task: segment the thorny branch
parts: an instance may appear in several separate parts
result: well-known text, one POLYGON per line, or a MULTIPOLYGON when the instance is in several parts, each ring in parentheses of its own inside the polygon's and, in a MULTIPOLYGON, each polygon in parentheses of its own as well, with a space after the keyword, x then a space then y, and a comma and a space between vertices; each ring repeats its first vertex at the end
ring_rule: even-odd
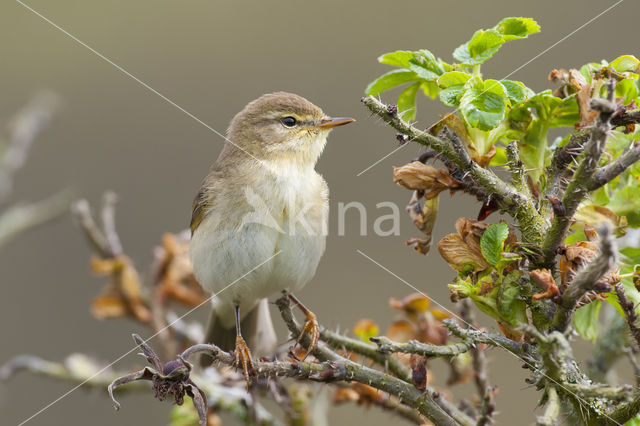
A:
POLYGON ((544 266, 552 267, 559 246, 565 237, 574 215, 579 205, 586 197, 592 184, 597 166, 604 149, 608 135, 611 129, 610 118, 616 109, 615 102, 615 80, 611 79, 607 84, 608 97, 604 99, 591 99, 591 108, 599 112, 599 114, 588 141, 585 145, 582 159, 564 193, 562 203, 565 211, 564 215, 555 215, 552 223, 547 232, 542 246, 544 257, 544 266))
POLYGON ((545 225, 532 200, 524 194, 517 191, 503 181, 492 171, 481 167, 470 158, 468 153, 456 134, 448 128, 443 134, 445 139, 437 137, 416 128, 402 120, 397 113, 397 109, 391 108, 370 95, 361 100, 370 111, 378 116, 392 127, 412 140, 429 148, 467 172, 471 178, 500 200, 505 211, 512 212, 514 216, 520 223, 523 236, 526 242, 536 243, 540 241, 545 225))
POLYGON ((611 286, 607 283, 600 282, 601 278, 615 265, 616 259, 616 248, 611 229, 604 224, 599 231, 599 254, 589 264, 577 272, 575 276, 563 294, 552 323, 552 328, 563 332, 568 326, 579 301, 586 294, 601 287, 603 289, 611 286))
POLYGON ((639 349, 640 347, 640 329, 638 326, 638 321, 639 317, 636 311, 636 307, 633 302, 630 301, 627 296, 624 287, 622 283, 617 283, 615 286, 615 290, 618 297, 619 303, 621 307, 625 314, 627 325, 636 344, 639 349))

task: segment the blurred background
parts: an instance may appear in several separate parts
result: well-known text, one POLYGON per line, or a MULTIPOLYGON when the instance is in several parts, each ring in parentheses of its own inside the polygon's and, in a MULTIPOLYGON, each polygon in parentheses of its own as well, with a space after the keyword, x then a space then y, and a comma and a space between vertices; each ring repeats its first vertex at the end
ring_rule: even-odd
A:
MULTIPOLYGON (((403 214, 401 236, 379 237, 372 233, 374 219, 389 212, 388 208, 377 209, 375 204, 390 200, 404 207, 411 193, 393 184, 390 171, 418 156, 422 149, 410 144, 357 177, 358 174, 397 147, 393 132, 368 114, 359 101, 368 82, 389 69, 375 60, 382 52, 426 48, 449 62, 453 49, 467 40, 476 29, 492 27, 505 16, 525 16, 537 19, 543 31, 525 40, 507 44, 483 69, 484 76, 500 79, 541 53, 509 78, 525 81, 535 92, 549 87, 547 76, 552 68, 569 67, 638 52, 636 32, 640 3, 627 0, 544 53, 547 49, 609 7, 614 1, 422 1, 312 2, 110 1, 102 2, 29 0, 26 4, 221 133, 231 118, 249 101, 269 91, 284 90, 303 95, 332 115, 356 117, 356 123, 333 132, 317 168, 331 188, 331 219, 327 250, 315 278, 299 295, 326 326, 349 330, 361 317, 372 317, 384 331, 395 314, 388 306, 389 297, 402 297, 414 291, 355 251, 360 250, 450 309, 446 283, 455 275, 435 251, 425 257, 406 247, 403 241, 419 233, 403 214), (359 201, 367 207, 369 236, 360 236, 357 213, 349 211, 345 236, 337 236, 337 203, 359 201)), ((223 146, 223 139, 18 3, 10 1, 0 4, 1 59, 0 114, 2 126, 40 90, 52 90, 61 103, 49 127, 37 138, 26 166, 19 172, 11 201, 33 201, 67 187, 96 204, 108 188, 120 196, 116 222, 126 252, 143 271, 164 234, 188 227, 192 199, 203 177, 223 146)), ((89 272, 89 248, 69 215, 27 233, 0 250, 0 337, 0 363, 23 352, 58 361, 73 352, 82 352, 110 361, 132 348, 130 333, 143 330, 128 320, 99 321, 90 316, 89 305, 104 283, 89 272)), ((116 414, 104 392, 78 389, 31 420, 28 425, 77 424, 165 424, 171 405, 154 400, 150 393, 121 396, 123 408, 116 414)), ((526 386, 520 363, 505 353, 489 350, 493 383, 501 389, 497 398, 498 424, 521 424, 532 419, 539 394, 526 386)), ((66 392, 72 386, 23 373, 0 387, 1 424, 18 424, 66 392)), ((476 217, 479 206, 467 198, 442 196, 435 240, 453 231, 456 217, 476 217)), ((378 410, 346 405, 331 409, 331 424, 346 424, 356 420, 373 425, 387 424, 391 416, 378 410)), ((419 103, 418 126, 427 127, 445 111, 438 102, 424 100, 419 103)), ((125 370, 140 362, 133 353, 115 366, 125 370)), ((431 364, 437 381, 445 379, 447 368, 431 364)), ((208 305, 189 317, 205 321, 208 305)))

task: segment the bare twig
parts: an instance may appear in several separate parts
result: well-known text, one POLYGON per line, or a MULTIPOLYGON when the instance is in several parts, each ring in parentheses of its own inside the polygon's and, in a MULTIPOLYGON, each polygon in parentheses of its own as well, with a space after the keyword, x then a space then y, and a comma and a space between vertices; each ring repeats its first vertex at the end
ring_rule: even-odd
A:
MULTIPOLYGON (((474 380, 480 400, 480 405, 479 410, 480 414, 477 422, 477 426, 484 426, 492 423, 493 412, 495 411, 495 388, 490 384, 488 374, 488 362, 485 354, 480 345, 473 345, 470 352, 472 358, 474 374, 474 380)), ((467 299, 462 301, 462 308, 460 312, 461 318, 468 324, 475 324, 475 319, 472 310, 471 302, 467 299)))
POLYGON ((545 390, 546 394, 546 407, 543 415, 536 418, 536 426, 552 426, 558 424, 558 421, 560 413, 560 407, 558 394, 555 386, 548 385, 545 390))
POLYGON ((617 283, 615 286, 615 290, 618 297, 619 303, 621 307, 625 314, 627 324, 630 332, 635 341, 637 346, 640 347, 640 329, 638 326, 638 321, 639 317, 636 311, 634 303, 629 300, 626 294, 624 287, 622 283, 617 283))
POLYGON ((500 335, 492 334, 482 331, 471 329, 462 329, 454 320, 448 319, 443 321, 443 325, 453 334, 463 339, 471 341, 475 343, 482 343, 497 347, 503 348, 516 355, 520 358, 530 363, 537 362, 537 351, 533 346, 525 342, 517 342, 500 335))
POLYGON ((552 328, 556 330, 564 331, 568 326, 579 301, 587 293, 597 288, 599 280, 615 265, 616 259, 616 254, 615 243, 610 229, 607 225, 603 225, 599 232, 599 253, 590 263, 578 271, 563 294, 552 323, 552 328))
POLYGON ((628 168, 635 163, 640 160, 640 143, 636 142, 633 146, 623 153, 612 163, 606 166, 600 168, 595 171, 592 179, 590 180, 588 190, 592 191, 597 189, 611 181, 624 172, 628 168))
POLYGON ((370 337, 370 340, 378 345, 378 350, 383 353, 404 353, 415 354, 430 357, 452 357, 469 351, 473 344, 470 340, 446 345, 437 345, 420 342, 415 340, 411 340, 405 343, 395 342, 384 336, 370 337))
POLYGON ((44 223, 59 216, 68 210, 71 201, 72 195, 70 191, 63 191, 43 200, 31 204, 21 205, 15 205, 8 208, 0 214, 0 246, 5 244, 21 233, 29 229, 44 223))
POLYGON ((57 98, 52 92, 43 92, 38 95, 21 111, 14 118, 6 141, 0 140, 0 204, 4 201, 11 191, 13 186, 13 178, 16 172, 24 166, 30 148, 38 134, 49 124, 57 103, 57 98))

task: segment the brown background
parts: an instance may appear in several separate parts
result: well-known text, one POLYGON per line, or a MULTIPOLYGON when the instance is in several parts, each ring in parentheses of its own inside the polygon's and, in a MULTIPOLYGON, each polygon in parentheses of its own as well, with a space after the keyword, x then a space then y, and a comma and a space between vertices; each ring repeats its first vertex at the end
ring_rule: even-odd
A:
MULTIPOLYGON (((401 237, 359 236, 355 213, 350 216, 345 237, 337 236, 337 202, 361 201, 368 207, 370 234, 375 218, 389 209, 376 210, 375 203, 390 200, 404 206, 410 193, 391 183, 391 166, 402 164, 422 152, 416 145, 404 148, 358 178, 356 174, 395 148, 394 133, 368 114, 359 101, 366 84, 389 68, 376 62, 376 56, 392 50, 428 48, 447 61, 452 51, 477 29, 490 27, 506 16, 530 16, 536 18, 544 31, 526 40, 509 43, 482 69, 486 76, 501 78, 610 6, 612 1, 396 1, 338 2, 107 1, 103 2, 31 0, 28 4, 219 131, 223 131, 231 117, 248 101, 268 91, 289 90, 309 98, 330 114, 355 116, 357 123, 335 131, 318 166, 331 188, 331 230, 326 253, 314 281, 298 295, 318 314, 324 325, 349 328, 360 318, 368 315, 384 326, 394 317, 387 303, 390 296, 402 297, 412 290, 356 252, 358 248, 449 308, 446 284, 454 275, 436 253, 423 258, 404 246, 404 240, 417 234, 404 214, 401 237)), ((191 201, 203 175, 222 147, 222 139, 15 2, 7 1, 0 8, 0 94, 0 116, 4 122, 39 89, 51 89, 61 97, 62 107, 51 126, 37 141, 26 168, 20 172, 13 200, 34 200, 68 186, 94 203, 107 188, 119 193, 118 225, 125 249, 141 268, 150 263, 152 246, 158 243, 163 232, 183 230, 188 224, 191 201)), ((90 316, 87 305, 103 283, 88 272, 89 251, 69 216, 23 236, 0 251, 1 290, 0 303, 0 362, 20 353, 34 353, 57 361, 77 350, 110 361, 132 347, 130 333, 139 329, 126 320, 100 322, 90 316)), ((525 81, 536 91, 548 88, 546 76, 553 67, 571 67, 626 53, 637 54, 638 2, 627 0, 510 77, 525 81)), ((29 422, 33 425, 72 424, 165 424, 170 405, 157 402, 149 394, 122 396, 123 408, 117 415, 102 392, 77 390, 29 422)), ((529 424, 539 395, 527 387, 518 360, 491 350, 492 380, 498 387, 499 424, 529 424)), ((71 386, 24 374, 0 386, 0 424, 17 424, 65 392, 71 386)), ((455 219, 461 215, 475 216, 478 206, 465 198, 444 196, 435 237, 452 232, 455 219)), ((331 411, 332 424, 359 421, 374 425, 389 423, 389 414, 346 405, 331 411)), ((423 101, 418 112, 419 126, 428 126, 444 111, 436 101, 423 101)), ((138 360, 133 354, 116 365, 125 370, 138 360)), ((433 363, 434 373, 441 380, 446 373, 441 364, 433 363)), ((206 317, 204 307, 192 319, 206 317)))

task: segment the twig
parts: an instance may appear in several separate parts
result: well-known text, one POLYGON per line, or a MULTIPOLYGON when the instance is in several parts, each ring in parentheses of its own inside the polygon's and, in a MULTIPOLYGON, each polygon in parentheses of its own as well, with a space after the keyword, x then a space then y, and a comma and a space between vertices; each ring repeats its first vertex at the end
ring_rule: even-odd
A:
POLYGON ((506 148, 507 164, 511 174, 511 183, 517 192, 524 194, 528 198, 533 199, 530 189, 526 181, 526 173, 524 169, 522 159, 521 161, 517 143, 514 141, 508 144, 506 148))
POLYGON ((31 204, 23 205, 16 205, 8 208, 0 214, 0 246, 2 246, 24 231, 44 223, 59 216, 68 210, 72 197, 71 191, 63 191, 43 200, 31 204))
MULTIPOLYGON (((0 369, 0 380, 8 380, 21 371, 25 371, 55 379, 75 383, 82 383, 83 387, 90 388, 96 388, 104 390, 113 380, 122 375, 109 369, 97 375, 103 367, 82 354, 74 354, 67 357, 65 363, 59 363, 46 360, 36 356, 28 355, 20 355, 15 357, 4 364, 0 369)), ((149 386, 143 386, 138 383, 134 386, 126 390, 147 390, 149 386)))
POLYGON ((102 258, 113 258, 116 256, 110 245, 104 233, 94 221, 88 201, 84 199, 77 200, 72 207, 72 211, 89 242, 102 258))
POLYGON ((560 197, 564 190, 573 170, 571 166, 577 157, 583 152, 583 148, 591 136, 591 131, 585 129, 571 135, 568 143, 563 147, 556 149, 553 156, 548 172, 548 177, 547 190, 545 194, 545 198, 552 197, 560 197))
POLYGON ((547 398, 546 407, 544 413, 542 416, 537 417, 536 422, 536 426, 551 426, 557 424, 560 413, 560 407, 558 394, 555 386, 550 385, 546 387, 546 400, 547 398))
POLYGON ((552 323, 552 328, 556 330, 563 331, 567 328, 578 303, 583 296, 596 288, 600 279, 615 265, 616 259, 616 254, 615 243, 609 226, 604 225, 600 228, 599 235, 599 253, 589 264, 578 271, 563 294, 552 323))
POLYGON ((588 190, 592 191, 597 189, 611 181, 624 172, 629 167, 640 160, 640 145, 637 141, 634 145, 622 154, 612 163, 606 166, 600 168, 595 171, 593 176, 589 183, 588 190))
POLYGON ((350 338, 322 327, 321 326, 320 335, 321 340, 325 342, 332 347, 337 350, 343 349, 363 356, 373 361, 379 365, 388 369, 397 377, 411 384, 411 373, 410 369, 400 362, 397 358, 381 352, 374 346, 361 341, 350 338))
POLYGON ((473 344, 471 341, 465 341, 458 343, 443 345, 437 345, 420 342, 415 340, 411 340, 405 343, 395 342, 384 336, 370 337, 370 340, 378 345, 378 351, 385 353, 402 353, 415 354, 430 357, 452 357, 466 352, 470 350, 473 344))
POLYGON ((463 339, 471 341, 475 343, 482 343, 497 347, 503 348, 516 355, 520 358, 530 363, 534 363, 538 361, 536 348, 525 342, 517 342, 500 335, 491 334, 486 332, 472 329, 462 329, 454 320, 446 319, 442 323, 451 333, 463 339))
MULTIPOLYGON (((477 422, 477 426, 484 426, 492 423, 492 417, 495 410, 495 390, 489 381, 488 372, 488 362, 485 354, 479 345, 474 345, 471 349, 471 355, 473 364, 474 376, 474 380, 480 400, 480 414, 477 422)), ((472 308, 471 302, 467 299, 462 301, 462 307, 460 313, 462 319, 468 324, 475 324, 475 319, 471 310, 472 308)))
POLYGON ((612 401, 630 401, 633 395, 633 387, 630 385, 614 386, 598 383, 581 384, 571 383, 563 383, 562 386, 567 389, 579 395, 584 398, 603 398, 612 401))
POLYGON ((635 307, 634 303, 629 300, 626 294, 623 284, 619 282, 615 286, 615 290, 619 300, 620 305, 625 314, 627 324, 630 332, 635 341, 637 346, 640 347, 640 329, 637 324, 639 318, 637 313, 635 307))
MULTIPOLYGON (((353 381, 368 385, 397 397, 403 403, 416 409, 435 424, 452 425, 458 424, 471 425, 473 421, 456 409, 456 415, 455 420, 436 403, 429 392, 422 392, 412 385, 400 379, 351 361, 334 352, 325 345, 318 344, 312 354, 325 364, 331 363, 339 366, 349 372, 338 380, 353 381)), ((294 335, 299 335, 299 328, 294 318, 288 297, 281 297, 276 302, 282 317, 290 332, 294 335)), ((307 348, 310 342, 309 336, 304 335, 301 340, 302 345, 307 348)))
POLYGON ((547 232, 542 247, 544 255, 544 266, 551 269, 554 265, 554 260, 557 253, 557 249, 564 239, 576 210, 588 193, 592 178, 604 149, 611 126, 609 121, 615 109, 615 80, 608 81, 608 99, 591 99, 591 108, 600 112, 592 131, 591 137, 585 146, 583 158, 566 189, 562 201, 565 211, 565 215, 555 215, 552 223, 547 232))
POLYGON ((607 425, 621 425, 625 423, 633 418, 635 418, 640 410, 640 392, 636 392, 634 398, 630 403, 622 404, 617 407, 608 414, 609 418, 608 416, 602 424, 607 425))
POLYGON ((538 213, 532 200, 505 183, 491 171, 483 168, 471 160, 463 145, 455 133, 448 128, 445 132, 448 140, 437 137, 414 127, 404 121, 386 105, 369 95, 361 100, 369 110, 380 117, 393 128, 409 137, 409 139, 430 148, 469 174, 477 183, 485 188, 487 192, 496 195, 502 202, 502 207, 509 211, 513 211, 513 215, 520 223, 525 242, 540 243, 545 225, 541 217, 538 213))
POLYGON ((111 252, 116 256, 123 254, 122 244, 121 244, 120 239, 116 231, 115 222, 115 208, 118 201, 117 195, 111 191, 107 191, 103 196, 103 202, 101 216, 105 238, 111 252))
POLYGON ((38 134, 49 124, 57 103, 57 98, 52 92, 44 92, 35 96, 33 100, 16 115, 12 123, 7 141, 0 140, 0 203, 2 203, 11 192, 15 173, 24 166, 29 150, 38 134))

